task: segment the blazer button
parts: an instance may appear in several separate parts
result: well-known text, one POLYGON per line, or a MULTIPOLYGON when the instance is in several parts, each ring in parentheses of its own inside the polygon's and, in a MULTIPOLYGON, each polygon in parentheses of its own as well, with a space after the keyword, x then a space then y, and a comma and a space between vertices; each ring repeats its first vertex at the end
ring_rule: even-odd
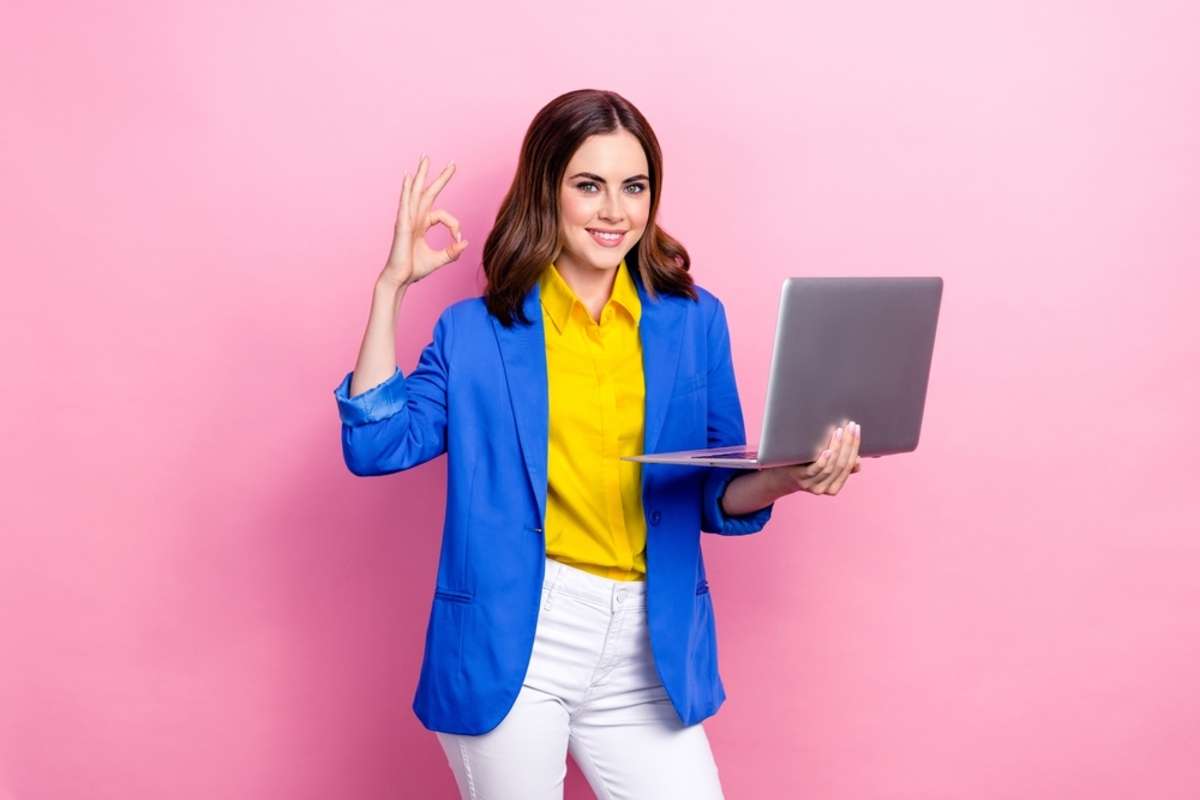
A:
POLYGON ((660 522, 661 518, 661 513, 656 510, 652 512, 651 519, 651 524, 656 525, 660 522))

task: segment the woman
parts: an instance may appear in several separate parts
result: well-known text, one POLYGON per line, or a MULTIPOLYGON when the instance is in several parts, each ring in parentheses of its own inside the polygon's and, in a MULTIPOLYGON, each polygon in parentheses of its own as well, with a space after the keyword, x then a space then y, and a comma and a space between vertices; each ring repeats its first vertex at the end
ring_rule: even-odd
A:
POLYGON ((702 723, 726 698, 718 670, 713 609, 700 546, 700 532, 741 535, 762 530, 779 496, 800 490, 833 496, 859 467, 857 426, 847 421, 816 463, 751 471, 621 461, 624 455, 746 443, 723 305, 690 277, 688 251, 655 224, 662 179, 661 151, 647 121, 627 100, 610 91, 580 90, 561 95, 539 111, 526 133, 515 177, 483 249, 486 292, 445 308, 414 370, 406 377, 395 364, 394 320, 409 287, 463 254, 468 245, 454 216, 432 205, 455 171, 452 162, 426 187, 427 158, 404 180, 391 254, 376 282, 370 316, 355 368, 336 389, 345 462, 358 475, 389 475, 447 453, 447 504, 441 551, 414 711, 428 729, 437 733, 463 798, 561 798, 568 748, 599 798, 715 798, 723 795, 702 723), (423 236, 436 222, 447 226, 455 240, 441 252, 430 249, 423 236))

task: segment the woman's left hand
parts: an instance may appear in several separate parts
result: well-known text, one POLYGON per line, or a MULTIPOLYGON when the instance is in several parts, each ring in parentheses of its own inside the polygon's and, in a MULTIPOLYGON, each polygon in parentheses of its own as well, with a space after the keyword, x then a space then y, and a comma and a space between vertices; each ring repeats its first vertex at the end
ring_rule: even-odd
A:
POLYGON ((860 471, 859 447, 861 439, 860 426, 852 421, 847 422, 831 434, 829 446, 818 459, 810 464, 787 465, 770 468, 765 471, 774 472, 786 494, 801 490, 819 495, 823 494, 836 495, 850 475, 860 471))

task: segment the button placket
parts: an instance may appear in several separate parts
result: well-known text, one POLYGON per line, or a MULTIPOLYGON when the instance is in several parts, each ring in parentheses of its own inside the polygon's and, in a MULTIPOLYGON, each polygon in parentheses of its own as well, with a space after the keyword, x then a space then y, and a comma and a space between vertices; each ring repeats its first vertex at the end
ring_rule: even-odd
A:
MULTIPOLYGON (((577 543, 579 554, 600 566, 593 572, 620 579, 635 577, 635 565, 644 574, 645 527, 648 521, 642 510, 640 463, 619 461, 625 451, 634 452, 644 436, 644 389, 636 294, 626 282, 616 287, 622 294, 611 297, 595 316, 561 280, 561 274, 550 274, 543 300, 551 326, 547 327, 546 345, 550 374, 550 458, 548 469, 564 477, 582 478, 573 484, 563 484, 564 492, 555 496, 553 476, 548 476, 548 506, 543 534, 550 555, 567 551, 577 543), (565 465, 563 429, 595 443, 595 451, 586 457, 587 470, 575 476, 565 465), (559 518, 562 503, 576 488, 588 501, 578 530, 559 518)), ((632 593, 626 592, 621 601, 626 608, 635 601, 632 593)), ((617 607, 612 596, 609 607, 617 607)))

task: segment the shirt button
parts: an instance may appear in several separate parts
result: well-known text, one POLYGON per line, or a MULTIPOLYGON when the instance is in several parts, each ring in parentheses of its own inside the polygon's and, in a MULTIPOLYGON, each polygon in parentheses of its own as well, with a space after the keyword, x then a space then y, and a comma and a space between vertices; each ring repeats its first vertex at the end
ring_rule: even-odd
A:
POLYGON ((652 512, 651 519, 651 524, 656 525, 660 522, 661 518, 661 513, 657 510, 652 512))

